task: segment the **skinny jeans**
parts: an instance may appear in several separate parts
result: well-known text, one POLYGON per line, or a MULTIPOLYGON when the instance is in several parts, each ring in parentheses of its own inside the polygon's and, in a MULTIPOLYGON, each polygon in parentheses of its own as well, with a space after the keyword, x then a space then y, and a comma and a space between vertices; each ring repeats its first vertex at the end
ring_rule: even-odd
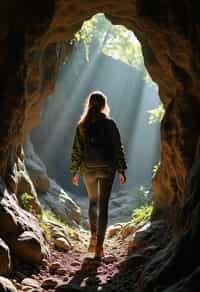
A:
POLYGON ((89 207, 88 212, 90 228, 91 234, 97 234, 97 245, 102 247, 104 240, 107 226, 108 218, 108 210, 109 200, 115 175, 115 170, 105 169, 103 170, 96 170, 85 172, 83 175, 83 180, 87 190, 89 201, 89 207))

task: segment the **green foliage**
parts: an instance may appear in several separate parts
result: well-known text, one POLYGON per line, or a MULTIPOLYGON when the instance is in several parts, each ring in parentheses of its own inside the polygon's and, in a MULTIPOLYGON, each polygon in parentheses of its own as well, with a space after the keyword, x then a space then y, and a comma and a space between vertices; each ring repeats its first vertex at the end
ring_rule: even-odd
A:
POLYGON ((22 208, 31 213, 35 215, 36 216, 38 215, 36 214, 35 213, 35 212, 32 206, 32 202, 36 199, 35 198, 33 194, 25 193, 23 193, 23 194, 19 196, 19 204, 22 208))
POLYGON ((132 212, 132 221, 135 223, 133 224, 137 224, 144 220, 149 218, 151 213, 153 209, 152 202, 152 196, 153 194, 149 185, 145 185, 143 186, 141 185, 140 187, 136 188, 134 192, 132 194, 134 197, 136 201, 136 202, 134 205, 135 207, 132 212))
POLYGON ((158 122, 162 122, 161 121, 164 115, 165 111, 162 102, 158 107, 147 111, 149 114, 149 118, 148 123, 151 124, 158 122))
POLYGON ((144 80, 152 82, 150 77, 144 66, 143 57, 141 48, 140 44, 132 32, 128 30, 122 25, 114 25, 107 19, 103 13, 99 13, 90 19, 84 22, 80 31, 76 33, 72 41, 73 45, 75 43, 83 42, 85 47, 85 58, 88 63, 89 61, 89 54, 90 46, 92 42, 93 38, 97 39, 99 43, 100 50, 105 54, 112 57, 120 60, 126 63, 140 71, 143 76, 144 80))
POLYGON ((39 224, 42 229, 44 232, 46 236, 47 240, 49 240, 50 242, 52 231, 51 226, 46 222, 47 220, 51 222, 56 225, 63 227, 64 231, 65 229, 66 234, 71 235, 73 231, 73 229, 68 226, 68 225, 63 222, 58 218, 56 216, 54 213, 48 210, 43 210, 43 215, 40 219, 39 217, 39 224))
POLYGON ((143 59, 141 49, 141 47, 138 41, 134 37, 132 32, 127 30, 125 27, 121 26, 117 25, 119 26, 113 26, 111 30, 107 39, 106 43, 102 49, 103 53, 109 56, 119 59, 124 62, 138 69, 143 69, 144 64, 143 63, 143 59))
POLYGON ((41 228, 44 232, 47 239, 49 242, 51 239, 51 229, 48 224, 44 222, 42 218, 39 220, 39 224, 41 228))
POLYGON ((63 222, 59 218, 58 219, 54 213, 48 210, 44 210, 42 215, 39 215, 34 213, 34 209, 32 207, 32 201, 35 199, 33 195, 32 194, 24 193, 20 196, 19 201, 20 199, 19 203, 22 208, 31 213, 38 219, 40 227, 43 229, 48 240, 52 239, 51 238, 51 229, 49 225, 45 222, 45 219, 59 226, 63 227, 66 233, 70 235, 73 231, 68 225, 63 222))
POLYGON ((153 174, 152 177, 154 177, 160 165, 160 161, 153 166, 153 171, 152 169, 153 174))
POLYGON ((43 213, 43 217, 47 219, 51 222, 64 228, 65 232, 70 235, 73 231, 73 229, 71 228, 65 223, 57 217, 56 216, 53 212, 48 210, 44 210, 43 213))
POLYGON ((92 39, 92 33, 94 28, 94 24, 92 20, 88 20, 90 21, 85 21, 83 25, 82 26, 81 30, 76 33, 72 41, 72 43, 77 43, 81 41, 84 43, 85 49, 85 56, 86 62, 89 62, 89 49, 92 39))
POLYGON ((147 206, 143 206, 134 210, 133 212, 132 219, 133 223, 137 225, 138 224, 143 221, 149 218, 150 218, 151 214, 153 210, 153 206, 151 205, 145 205, 147 206))

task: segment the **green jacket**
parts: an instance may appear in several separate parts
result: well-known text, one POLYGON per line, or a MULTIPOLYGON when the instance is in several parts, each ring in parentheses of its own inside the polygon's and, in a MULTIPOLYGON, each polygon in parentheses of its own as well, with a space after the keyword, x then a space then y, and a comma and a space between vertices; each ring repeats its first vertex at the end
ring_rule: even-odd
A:
MULTIPOLYGON (((114 120, 106 118, 105 115, 101 114, 103 117, 107 119, 110 129, 111 132, 109 138, 112 139, 113 149, 114 153, 115 161, 113 165, 114 170, 118 170, 119 173, 123 173, 127 167, 124 155, 123 146, 122 147, 119 131, 117 126, 114 120)), ((79 170, 81 175, 88 170, 85 164, 84 165, 83 155, 84 143, 84 139, 80 132, 79 125, 76 128, 73 144, 72 149, 71 158, 71 162, 70 171, 73 177, 79 170)))

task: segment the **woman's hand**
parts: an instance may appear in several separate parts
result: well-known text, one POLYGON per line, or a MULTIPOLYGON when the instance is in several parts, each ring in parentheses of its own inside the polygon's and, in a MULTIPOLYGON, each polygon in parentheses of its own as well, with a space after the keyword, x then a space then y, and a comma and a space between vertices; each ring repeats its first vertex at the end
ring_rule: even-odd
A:
POLYGON ((119 180, 120 184, 124 184, 126 182, 126 178, 125 173, 119 173, 119 180))
POLYGON ((72 179, 72 183, 76 186, 80 185, 79 184, 79 179, 78 174, 77 174, 73 176, 72 179))

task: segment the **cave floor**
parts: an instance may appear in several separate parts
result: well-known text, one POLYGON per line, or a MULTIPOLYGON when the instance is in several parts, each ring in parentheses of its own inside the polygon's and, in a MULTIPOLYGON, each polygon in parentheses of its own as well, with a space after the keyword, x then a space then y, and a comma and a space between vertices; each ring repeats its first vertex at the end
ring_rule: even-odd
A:
POLYGON ((26 277, 37 280, 41 288, 43 282, 47 279, 55 280, 60 288, 55 288, 51 289, 50 286, 46 288, 29 289, 18 282, 18 291, 78 291, 124 291, 122 292, 133 291, 140 271, 141 271, 141 266, 134 267, 134 266, 130 260, 132 256, 128 256, 128 243, 126 239, 122 239, 116 236, 105 239, 104 248, 105 258, 101 260, 94 259, 94 255, 87 252, 87 248, 89 236, 89 232, 83 230, 79 232, 78 239, 70 239, 73 245, 73 248, 67 252, 62 252, 55 249, 52 242, 51 247, 51 254, 47 262, 40 269, 32 270, 28 270, 22 267, 21 268, 21 273, 26 275, 26 277), (51 271, 51 265, 56 262, 60 268, 53 272, 51 271))

